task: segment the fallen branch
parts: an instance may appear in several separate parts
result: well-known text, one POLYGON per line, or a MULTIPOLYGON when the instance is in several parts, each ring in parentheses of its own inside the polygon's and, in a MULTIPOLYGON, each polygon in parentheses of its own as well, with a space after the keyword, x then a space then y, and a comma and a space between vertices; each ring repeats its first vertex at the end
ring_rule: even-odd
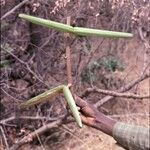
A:
MULTIPOLYGON (((127 91, 134 87, 135 85, 144 80, 145 80, 145 79, 150 77, 150 74, 146 73, 147 74, 142 74, 140 77, 129 83, 122 87, 118 90, 116 91, 122 93, 127 91)), ((113 98, 115 97, 113 96, 107 96, 101 99, 101 100, 94 104, 94 105, 96 108, 102 105, 113 98)))
POLYGON ((4 19, 15 11, 21 7, 30 0, 25 0, 23 1, 9 11, 2 16, 1 19, 2 21, 4 19))
POLYGON ((39 120, 54 121, 55 121, 64 117, 64 115, 63 115, 59 117, 46 117, 42 116, 44 117, 36 116, 12 116, 8 118, 1 120, 0 119, 0 124, 5 125, 6 124, 7 126, 7 123, 17 119, 28 120, 34 120, 32 121, 39 120))
POLYGON ((100 89, 96 87, 92 87, 94 88, 87 88, 83 93, 81 96, 82 97, 88 96, 90 93, 102 93, 103 94, 112 96, 117 97, 132 98, 141 99, 150 98, 150 95, 139 95, 131 93, 121 93, 113 91, 100 89))
POLYGON ((11 148, 10 146, 10 150, 16 150, 23 145, 28 143, 32 141, 33 141, 33 139, 37 138, 37 134, 39 136, 44 133, 50 129, 58 126, 62 123, 62 119, 60 119, 54 122, 50 123, 49 123, 43 126, 31 133, 26 136, 20 140, 15 143, 11 148))

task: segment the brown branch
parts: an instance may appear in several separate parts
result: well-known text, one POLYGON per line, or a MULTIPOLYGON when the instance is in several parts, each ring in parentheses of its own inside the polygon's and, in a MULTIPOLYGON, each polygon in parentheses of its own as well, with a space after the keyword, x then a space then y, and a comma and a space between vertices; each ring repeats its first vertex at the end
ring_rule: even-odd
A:
POLYGON ((88 96, 90 93, 102 93, 103 94, 112 96, 117 97, 131 98, 142 99, 146 98, 150 98, 150 95, 139 95, 131 93, 121 93, 113 91, 100 89, 96 87, 92 87, 94 88, 87 88, 83 93, 81 96, 82 97, 88 96))
POLYGON ((4 125, 8 122, 10 122, 16 119, 29 120, 34 120, 32 121, 39 120, 44 120, 51 121, 55 121, 64 117, 64 115, 63 115, 59 117, 47 117, 33 116, 19 116, 15 117, 17 116, 12 116, 8 118, 1 120, 0 119, 0 124, 4 125))
POLYGON ((50 129, 58 126, 62 123, 62 119, 60 119, 54 122, 50 123, 49 123, 43 126, 31 133, 26 136, 14 144, 10 149, 11 150, 16 150, 23 145, 32 141, 33 141, 33 139, 37 138, 37 134, 39 136, 44 133, 50 129))
MULTIPOLYGON (((71 66, 71 49, 69 43, 70 36, 69 33, 65 33, 66 43, 66 59, 67 67, 67 71, 68 85, 72 85, 72 81, 71 66)), ((67 17, 67 25, 70 25, 71 19, 71 17, 67 17)))
POLYGON ((70 48, 68 45, 66 48, 66 52, 67 66, 67 70, 68 84, 71 85, 72 85, 72 81, 71 70, 71 60, 70 53, 71 55, 70 48))
POLYGON ((15 11, 21 7, 30 0, 25 0, 21 2, 16 6, 2 16, 1 19, 2 21, 4 19, 15 11))
MULTIPOLYGON (((147 74, 142 74, 140 77, 129 83, 122 87, 118 90, 116 91, 122 93, 127 91, 134 87, 134 86, 145 79, 150 77, 150 74, 146 73, 147 74)), ((101 100, 94 104, 95 107, 98 107, 102 105, 108 101, 114 98, 114 96, 107 96, 101 99, 101 100)))
POLYGON ((1 125, 0 129, 3 136, 4 142, 5 142, 6 150, 9 150, 9 146, 8 143, 7 138, 3 129, 1 125))

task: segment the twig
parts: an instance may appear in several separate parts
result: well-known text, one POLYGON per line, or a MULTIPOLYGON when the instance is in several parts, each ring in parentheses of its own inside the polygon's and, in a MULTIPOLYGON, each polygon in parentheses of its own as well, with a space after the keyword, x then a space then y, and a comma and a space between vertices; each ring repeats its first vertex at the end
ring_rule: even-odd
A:
POLYGON ((11 117, 0 121, 0 124, 5 124, 5 123, 13 120, 17 117, 13 116, 11 117))
POLYGON ((148 56, 150 55, 148 55, 150 52, 150 45, 146 39, 145 40, 142 30, 141 26, 140 28, 139 26, 138 30, 140 37, 140 38, 142 42, 143 44, 144 42, 144 61, 143 68, 142 72, 144 72, 147 66, 150 62, 148 58, 150 58, 148 56))
MULTIPOLYGON (((66 41, 66 56, 67 70, 68 84, 68 85, 72 85, 72 81, 71 68, 71 51, 69 43, 69 39, 70 37, 69 33, 65 33, 66 41)), ((67 17, 67 25, 70 25, 71 19, 70 17, 67 17)))
POLYGON ((132 98, 140 99, 149 98, 150 98, 150 95, 139 95, 131 93, 121 93, 113 91, 100 89, 96 87, 92 87, 94 88, 87 88, 83 93, 81 96, 82 97, 86 97, 84 96, 90 95, 88 94, 95 92, 93 93, 97 92, 95 93, 100 93, 113 96, 116 97, 132 98))
POLYGON ((48 85, 47 84, 43 82, 43 80, 39 78, 35 72, 33 71, 32 70, 27 63, 26 63, 20 59, 15 55, 11 52, 6 50, 7 49, 1 48, 4 50, 12 56, 17 60, 24 65, 25 65, 28 70, 38 81, 42 83, 48 87, 50 86, 48 85))
MULTIPOLYGON (((84 67, 87 66, 88 66, 88 65, 96 52, 97 51, 99 50, 105 39, 104 39, 99 43, 98 44, 96 47, 97 48, 92 49, 94 50, 91 50, 86 59, 82 61, 80 66, 78 70, 79 70, 78 73, 79 71, 78 76, 80 76, 82 72, 84 67)), ((95 45, 93 46, 95 47, 95 45)))
POLYGON ((0 130, 1 128, 1 132, 3 136, 6 148, 6 150, 9 150, 9 146, 7 140, 5 133, 1 125, 0 130))
POLYGON ((71 62, 70 53, 71 55, 70 51, 70 47, 68 45, 66 48, 66 52, 67 66, 67 73, 68 81, 68 85, 72 85, 72 81, 71 70, 71 62))
POLYGON ((15 100, 15 102, 19 103, 17 102, 22 101, 14 97, 7 92, 2 88, 1 89, 6 95, 15 100))
POLYGON ((33 139, 37 138, 37 134, 39 136, 44 133, 50 129, 58 126, 62 123, 62 119, 60 119, 54 122, 50 123, 49 123, 43 126, 31 133, 26 136, 20 140, 15 143, 10 149, 11 150, 16 150, 21 146, 32 141, 33 139))
MULTIPOLYGON (((41 146, 42 150, 46 150, 43 144, 42 143, 42 142, 38 134, 36 134, 38 140, 41 146)), ((36 129, 35 130, 36 132, 36 129)))
MULTIPOLYGON (((129 83, 122 87, 118 90, 116 91, 122 93, 128 91, 129 90, 137 84, 145 79, 150 77, 150 74, 146 73, 147 74, 142 74, 140 77, 129 83)), ((93 105, 96 107, 98 107, 102 105, 113 98, 115 97, 113 96, 107 96, 105 97, 93 105)))
POLYGON ((23 1, 9 11, 2 16, 1 19, 2 21, 4 19, 15 11, 21 7, 30 0, 25 0, 23 1))
POLYGON ((6 119, 1 120, 0 123, 1 124, 5 125, 6 123, 12 121, 16 119, 30 120, 44 120, 51 121, 55 121, 64 117, 64 115, 63 115, 59 117, 52 117, 54 118, 47 117, 33 116, 16 116, 18 117, 14 116, 10 117, 6 119))

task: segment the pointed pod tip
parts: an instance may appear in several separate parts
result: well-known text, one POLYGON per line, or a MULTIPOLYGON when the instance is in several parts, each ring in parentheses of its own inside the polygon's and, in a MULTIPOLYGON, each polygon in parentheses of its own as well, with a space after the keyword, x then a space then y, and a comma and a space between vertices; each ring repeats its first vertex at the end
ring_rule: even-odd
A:
POLYGON ((79 123, 78 121, 78 125, 81 129, 83 126, 81 120, 79 123))
POLYGON ((129 37, 133 37, 133 34, 132 33, 128 33, 129 37))
POLYGON ((18 17, 25 19, 31 16, 24 14, 19 14, 18 17))
POLYGON ((80 128, 84 127, 81 125, 83 124, 79 125, 80 128))
POLYGON ((25 14, 19 14, 18 17, 22 18, 24 15, 25 14))

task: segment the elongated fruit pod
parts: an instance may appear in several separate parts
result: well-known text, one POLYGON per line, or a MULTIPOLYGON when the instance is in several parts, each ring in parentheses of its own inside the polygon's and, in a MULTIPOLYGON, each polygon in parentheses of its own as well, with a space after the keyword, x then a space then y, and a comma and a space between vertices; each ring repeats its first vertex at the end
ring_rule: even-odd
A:
POLYGON ((39 25, 41 25, 49 28, 58 30, 60 31, 72 33, 76 35, 85 36, 96 36, 100 37, 115 38, 126 38, 133 37, 133 34, 129 33, 121 32, 117 32, 113 31, 103 30, 87 28, 77 27, 73 27, 69 25, 52 21, 45 19, 40 18, 28 15, 23 14, 19 14, 19 18, 20 17, 26 20, 36 24, 39 25))
POLYGON ((23 103, 18 107, 21 109, 22 109, 33 106, 34 105, 38 104, 42 102, 48 101, 49 100, 60 93, 64 92, 62 90, 64 86, 65 85, 61 85, 59 86, 54 88, 46 91, 43 93, 38 95, 23 103))
POLYGON ((43 27, 47 27, 53 29, 54 29, 65 32, 73 32, 73 27, 66 24, 60 23, 53 21, 49 20, 36 17, 24 14, 19 14, 19 17, 24 19, 35 24, 45 26, 43 27))
POLYGON ((23 108, 34 106, 32 105, 38 104, 42 102, 48 101, 49 100, 53 97, 59 94, 59 93, 63 93, 70 109, 79 127, 82 127, 81 116, 80 118, 79 112, 76 105, 72 95, 68 87, 69 86, 63 85, 59 85, 61 86, 56 87, 45 92, 39 95, 32 98, 26 102, 21 104, 19 107, 21 109, 25 109, 23 108))
POLYGON ((110 31, 106 30, 92 29, 88 28, 74 27, 74 33, 81 36, 96 36, 110 38, 126 38, 133 37, 133 34, 129 33, 121 32, 110 31))
POLYGON ((82 127, 81 116, 80 118, 79 112, 76 106, 75 102, 71 93, 68 87, 69 86, 64 86, 63 88, 63 92, 67 102, 72 113, 79 127, 82 127))

